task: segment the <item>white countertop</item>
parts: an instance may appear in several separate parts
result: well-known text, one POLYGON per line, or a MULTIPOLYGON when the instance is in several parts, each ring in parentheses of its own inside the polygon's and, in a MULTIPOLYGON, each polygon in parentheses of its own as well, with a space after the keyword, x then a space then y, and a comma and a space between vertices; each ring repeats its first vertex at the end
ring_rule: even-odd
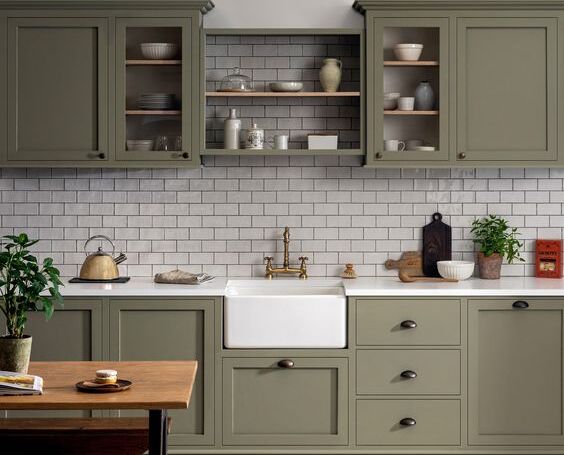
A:
MULTIPOLYGON (((320 285, 334 285, 342 281, 347 296, 447 296, 469 297, 474 296, 508 296, 512 297, 527 296, 545 296, 564 297, 564 279, 542 279, 531 277, 506 277, 499 280, 482 280, 475 278, 455 283, 403 283, 394 277, 378 277, 374 278, 364 277, 352 280, 343 280, 330 278, 312 278, 306 281, 288 278, 275 279, 269 282, 261 278, 251 279, 269 283, 275 286, 287 281, 307 286, 320 285)), ((179 297, 202 296, 224 296, 228 281, 246 281, 250 279, 220 277, 201 285, 179 285, 157 284, 148 278, 133 278, 126 284, 69 284, 68 279, 64 279, 65 285, 61 290, 64 297, 84 297, 88 296, 109 297, 149 297, 160 296, 179 297)))

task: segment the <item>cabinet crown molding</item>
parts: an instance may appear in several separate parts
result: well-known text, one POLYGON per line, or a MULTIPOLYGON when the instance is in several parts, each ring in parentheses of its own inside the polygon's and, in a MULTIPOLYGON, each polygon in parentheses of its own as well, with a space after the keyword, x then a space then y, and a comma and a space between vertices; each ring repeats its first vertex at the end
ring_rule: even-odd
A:
POLYGON ((12 9, 16 10, 39 9, 49 10, 58 9, 80 9, 103 10, 127 10, 131 9, 164 10, 170 9, 177 10, 200 10, 203 15, 210 11, 215 7, 213 0, 0 0, 0 9, 12 9))
POLYGON ((564 0, 355 0, 353 6, 355 10, 362 14, 370 10, 523 10, 564 9, 564 0))

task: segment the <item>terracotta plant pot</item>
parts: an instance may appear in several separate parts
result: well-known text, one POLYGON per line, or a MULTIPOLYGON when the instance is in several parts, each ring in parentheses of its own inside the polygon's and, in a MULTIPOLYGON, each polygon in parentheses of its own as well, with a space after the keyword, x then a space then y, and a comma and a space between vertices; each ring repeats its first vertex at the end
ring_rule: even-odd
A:
POLYGON ((0 337, 0 370, 22 373, 27 373, 29 365, 32 342, 32 336, 25 336, 21 339, 15 338, 0 337))
POLYGON ((503 262, 503 258, 499 253, 495 253, 490 256, 485 256, 482 252, 478 252, 478 259, 479 277, 482 279, 500 279, 502 262, 503 262))

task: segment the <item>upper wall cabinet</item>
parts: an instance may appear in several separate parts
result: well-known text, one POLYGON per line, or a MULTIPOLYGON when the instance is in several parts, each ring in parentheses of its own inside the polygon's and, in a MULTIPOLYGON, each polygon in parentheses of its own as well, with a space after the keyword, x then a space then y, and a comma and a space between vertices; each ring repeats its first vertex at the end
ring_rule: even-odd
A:
POLYGON ((557 78, 558 68, 557 41, 557 18, 466 17, 457 19, 457 126, 457 160, 479 161, 550 161, 557 159, 557 78))
POLYGON ((0 74, 0 166, 155 167, 195 166, 199 164, 200 126, 200 38, 203 14, 214 6, 209 0, 63 0, 56 2, 37 0, 0 0, 0 66, 7 69, 0 74), (158 46, 143 50, 143 43, 166 43, 170 55, 163 55, 158 46))
POLYGON ((19 18, 9 17, 8 23, 8 161, 61 161, 108 160, 108 20, 103 18, 19 18))
POLYGON ((375 166, 416 167, 461 166, 481 167, 494 166, 543 166, 564 164, 564 153, 559 154, 558 133, 558 111, 564 104, 558 73, 562 71, 563 60, 557 51, 562 42, 561 22, 564 17, 564 2, 511 2, 492 0, 477 2, 469 0, 430 0, 424 1, 402 0, 356 0, 354 7, 366 15, 367 39, 367 164, 375 166), (421 106, 416 91, 423 80, 429 81, 434 97, 434 105, 421 106), (400 56, 393 47, 399 45, 423 48, 420 55, 400 56), (416 97, 414 110, 409 112, 409 106, 398 106, 393 96, 416 97))

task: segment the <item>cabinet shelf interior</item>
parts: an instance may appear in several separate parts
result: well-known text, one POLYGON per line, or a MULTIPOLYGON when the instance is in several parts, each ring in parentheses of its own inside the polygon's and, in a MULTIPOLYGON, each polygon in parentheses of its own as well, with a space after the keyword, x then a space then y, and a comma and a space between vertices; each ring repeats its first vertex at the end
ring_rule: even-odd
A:
POLYGON ((384 66, 393 67, 439 67, 439 61, 406 61, 386 60, 384 62, 384 66))
POLYGON ((213 92, 206 92, 206 97, 280 97, 360 97, 360 92, 357 91, 353 92, 227 92, 215 91, 213 92))

